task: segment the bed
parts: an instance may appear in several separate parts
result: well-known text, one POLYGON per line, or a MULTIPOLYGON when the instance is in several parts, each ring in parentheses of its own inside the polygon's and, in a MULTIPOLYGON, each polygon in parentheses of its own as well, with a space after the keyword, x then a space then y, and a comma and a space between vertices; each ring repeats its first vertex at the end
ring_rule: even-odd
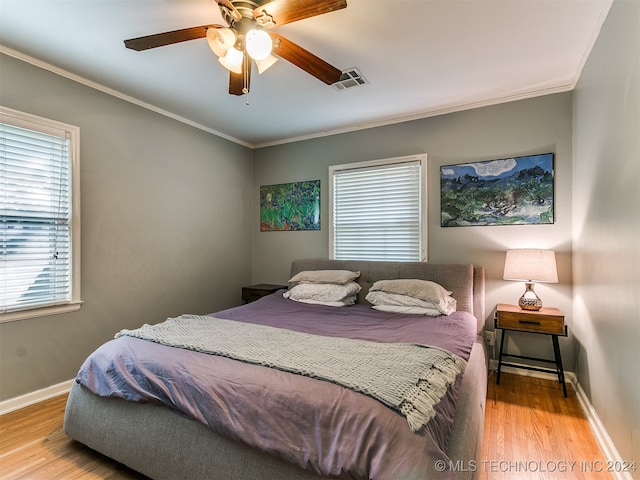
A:
POLYGON ((432 478, 475 479, 482 446, 487 382, 487 359, 484 341, 484 268, 471 265, 416 262, 343 261, 324 259, 305 259, 292 262, 291 277, 307 272, 340 271, 360 272, 355 280, 359 286, 354 305, 339 307, 304 303, 286 299, 282 290, 252 303, 212 314, 216 320, 248 330, 305 330, 297 333, 305 341, 324 335, 332 336, 331 342, 351 341, 364 343, 424 343, 420 333, 436 329, 430 325, 445 325, 445 332, 435 335, 464 359, 464 370, 449 383, 443 397, 432 406, 433 417, 417 428, 407 425, 409 416, 391 408, 379 396, 360 393, 329 379, 246 362, 223 355, 214 355, 136 338, 140 330, 129 331, 99 348, 87 359, 70 391, 63 424, 67 436, 154 479, 209 479, 276 480, 332 478, 419 479, 432 478), (380 280, 411 279, 434 282, 450 292, 456 303, 456 313, 434 317, 374 310, 365 297, 380 280), (164 367, 154 371, 157 356, 173 361, 181 368, 196 358, 200 369, 180 375, 164 367), (127 394, 116 389, 123 380, 112 373, 120 368, 139 381, 127 394), (133 375, 129 362, 111 358, 114 346, 129 351, 137 363, 133 375), (186 394, 178 384, 186 377, 198 392, 186 394), (209 387, 209 379, 213 378, 224 386, 209 387), (420 332, 409 330, 409 341, 403 331, 418 326, 420 332))

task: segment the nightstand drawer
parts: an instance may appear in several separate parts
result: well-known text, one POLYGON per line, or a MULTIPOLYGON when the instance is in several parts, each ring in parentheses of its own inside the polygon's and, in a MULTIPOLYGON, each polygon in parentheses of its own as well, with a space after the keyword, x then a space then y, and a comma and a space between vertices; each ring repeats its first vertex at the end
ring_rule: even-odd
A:
POLYGON ((533 319, 530 315, 525 317, 517 313, 505 312, 498 313, 497 324, 497 328, 539 332, 561 335, 565 334, 564 322, 562 318, 543 316, 537 316, 533 319))
POLYGON ((506 306, 500 305, 496 313, 496 328, 558 335, 565 336, 566 332, 564 317, 557 309, 545 308, 538 311, 522 311, 519 307, 511 308, 505 308, 506 306))

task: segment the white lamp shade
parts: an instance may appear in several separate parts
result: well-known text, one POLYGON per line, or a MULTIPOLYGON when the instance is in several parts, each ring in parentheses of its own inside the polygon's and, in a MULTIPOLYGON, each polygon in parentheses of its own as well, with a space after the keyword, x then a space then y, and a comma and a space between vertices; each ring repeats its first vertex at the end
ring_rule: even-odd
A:
POLYGON ((221 58, 226 55, 228 50, 234 46, 236 42, 236 36, 232 29, 226 28, 209 28, 206 33, 207 37, 207 42, 212 51, 219 57, 221 58))
POLYGON ((555 256, 555 252, 550 250, 532 249, 516 249, 507 251, 506 255, 503 279, 521 281, 532 283, 538 282, 545 283, 557 283, 558 279, 555 256))
POLYGON ((226 68, 231 71, 238 74, 242 74, 243 53, 232 46, 227 52, 225 56, 218 59, 221 64, 226 68))
POLYGON ((259 60, 255 60, 259 75, 265 71, 273 65, 278 61, 278 58, 272 54, 271 54, 264 59, 259 60))
POLYGON ((273 46, 272 40, 268 33, 262 30, 253 29, 248 31, 245 38, 247 54, 255 60, 262 60, 267 58, 271 53, 273 46))

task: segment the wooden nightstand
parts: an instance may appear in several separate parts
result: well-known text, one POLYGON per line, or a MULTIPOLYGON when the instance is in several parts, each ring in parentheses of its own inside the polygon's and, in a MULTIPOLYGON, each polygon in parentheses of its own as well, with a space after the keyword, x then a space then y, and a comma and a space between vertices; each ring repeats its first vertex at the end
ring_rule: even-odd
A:
POLYGON ((288 285, 264 284, 258 284, 254 285, 242 287, 242 299, 245 303, 249 303, 271 294, 279 290, 288 288, 288 285))
POLYGON ((548 372, 553 370, 533 366, 503 362, 503 357, 510 357, 537 361, 555 364, 555 371, 563 388, 564 397, 567 397, 567 392, 559 345, 558 336, 567 336, 567 328, 564 322, 564 315, 559 309, 544 307, 538 311, 522 310, 519 306, 507 304, 498 304, 496 308, 495 320, 495 328, 503 330, 500 343, 497 377, 496 384, 500 383, 501 369, 503 365, 539 371, 548 372), (551 335, 555 359, 553 360, 510 354, 504 352, 505 339, 509 331, 517 331, 540 334, 551 335))

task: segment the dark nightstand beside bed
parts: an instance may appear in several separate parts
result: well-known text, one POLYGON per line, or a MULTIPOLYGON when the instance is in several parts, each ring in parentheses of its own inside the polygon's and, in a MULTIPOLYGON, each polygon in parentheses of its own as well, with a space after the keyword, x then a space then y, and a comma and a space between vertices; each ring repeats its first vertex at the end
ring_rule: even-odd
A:
POLYGON ((256 284, 254 285, 242 287, 242 297, 243 303, 249 303, 271 294, 279 290, 288 288, 288 285, 268 284, 256 284))

